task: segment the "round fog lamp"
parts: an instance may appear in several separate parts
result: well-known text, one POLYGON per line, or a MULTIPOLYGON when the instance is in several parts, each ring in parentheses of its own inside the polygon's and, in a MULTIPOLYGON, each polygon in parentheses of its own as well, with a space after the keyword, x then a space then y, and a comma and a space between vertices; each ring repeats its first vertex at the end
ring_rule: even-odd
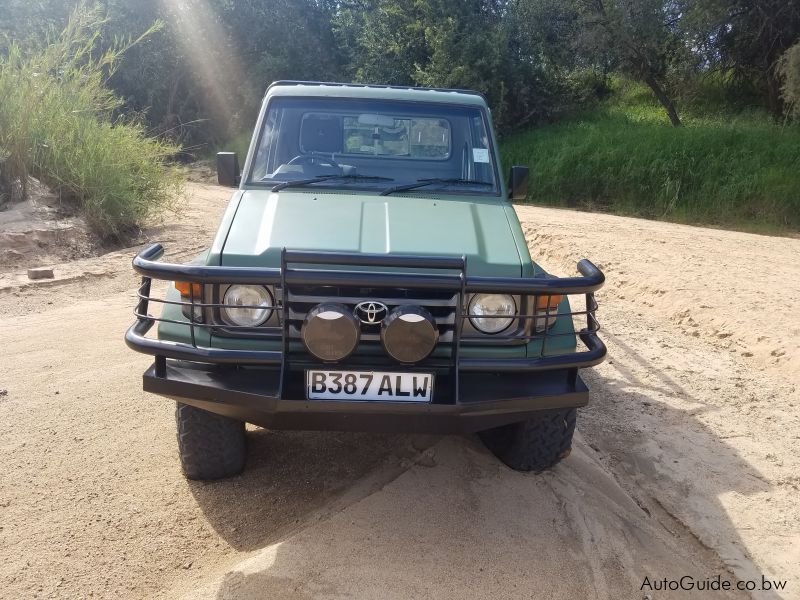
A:
POLYGON ((512 324, 516 310, 516 305, 512 296, 505 294, 474 294, 469 303, 469 318, 474 327, 483 333, 494 334, 502 332, 512 324))
POLYGON ((223 299, 223 306, 220 310, 221 317, 229 325, 249 327, 257 327, 264 323, 272 313, 274 302, 272 295, 265 287, 252 285, 231 285, 225 292, 223 299))
POLYGON ((360 338, 360 327, 358 321, 344 305, 329 303, 323 303, 315 307, 308 312, 301 329, 301 336, 306 347, 313 356, 325 362, 336 362, 346 359, 356 348, 360 338))
POLYGON ((416 363, 427 357, 434 349, 438 340, 439 333, 434 319, 428 311, 420 307, 407 305, 397 307, 390 312, 382 323, 381 332, 381 340, 384 348, 391 357, 402 363, 416 363))

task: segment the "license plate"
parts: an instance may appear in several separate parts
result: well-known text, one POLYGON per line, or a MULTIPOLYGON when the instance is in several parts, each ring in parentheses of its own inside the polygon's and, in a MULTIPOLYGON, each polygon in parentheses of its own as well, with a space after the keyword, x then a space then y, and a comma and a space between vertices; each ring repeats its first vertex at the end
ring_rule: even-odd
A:
POLYGON ((306 373, 306 390, 308 400, 350 400, 412 402, 431 402, 434 374, 426 373, 407 373, 367 371, 309 370, 306 373))

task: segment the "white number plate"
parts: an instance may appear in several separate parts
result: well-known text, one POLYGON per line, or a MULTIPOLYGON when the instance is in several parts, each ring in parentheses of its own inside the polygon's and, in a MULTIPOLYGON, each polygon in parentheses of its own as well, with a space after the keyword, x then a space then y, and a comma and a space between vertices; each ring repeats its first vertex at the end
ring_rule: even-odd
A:
POLYGON ((307 370, 306 375, 306 390, 308 400, 351 400, 413 402, 431 402, 434 375, 426 373, 372 372, 324 370, 307 370))

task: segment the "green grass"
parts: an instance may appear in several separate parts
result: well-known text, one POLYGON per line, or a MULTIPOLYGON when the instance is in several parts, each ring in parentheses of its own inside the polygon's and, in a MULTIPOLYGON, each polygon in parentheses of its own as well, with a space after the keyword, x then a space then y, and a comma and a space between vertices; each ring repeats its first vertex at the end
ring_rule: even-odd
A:
POLYGON ((715 112, 710 112, 709 103, 698 102, 681 112, 685 127, 675 128, 670 126, 662 109, 654 103, 648 90, 632 84, 619 85, 611 100, 587 112, 561 122, 509 136, 500 145, 504 165, 520 164, 530 166, 532 175, 530 201, 658 219, 772 233, 800 229, 800 126, 779 126, 758 110, 739 107, 736 112, 726 112, 714 102, 715 112))
POLYGON ((120 238, 172 205, 181 188, 183 176, 167 161, 179 148, 163 141, 147 137, 143 127, 135 120, 115 117, 121 103, 104 84, 120 59, 126 45, 117 45, 103 53, 98 48, 100 21, 96 12, 78 9, 63 33, 38 50, 26 51, 13 44, 0 59, 0 196, 23 196, 29 174, 36 177, 57 192, 63 200, 78 205, 95 231, 104 238, 120 238))

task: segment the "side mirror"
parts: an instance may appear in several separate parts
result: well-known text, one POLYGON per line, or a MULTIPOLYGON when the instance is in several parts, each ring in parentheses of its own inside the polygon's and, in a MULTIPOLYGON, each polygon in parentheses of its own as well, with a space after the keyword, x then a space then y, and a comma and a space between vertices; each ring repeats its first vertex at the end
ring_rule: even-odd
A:
POLYGON ((511 170, 509 188, 509 196, 512 200, 519 201, 523 201, 527 199, 528 191, 528 186, 529 170, 527 166, 512 166, 511 170))
POLYGON ((219 185, 230 187, 238 187, 240 176, 237 153, 233 152, 218 152, 216 156, 217 162, 217 175, 219 185))

